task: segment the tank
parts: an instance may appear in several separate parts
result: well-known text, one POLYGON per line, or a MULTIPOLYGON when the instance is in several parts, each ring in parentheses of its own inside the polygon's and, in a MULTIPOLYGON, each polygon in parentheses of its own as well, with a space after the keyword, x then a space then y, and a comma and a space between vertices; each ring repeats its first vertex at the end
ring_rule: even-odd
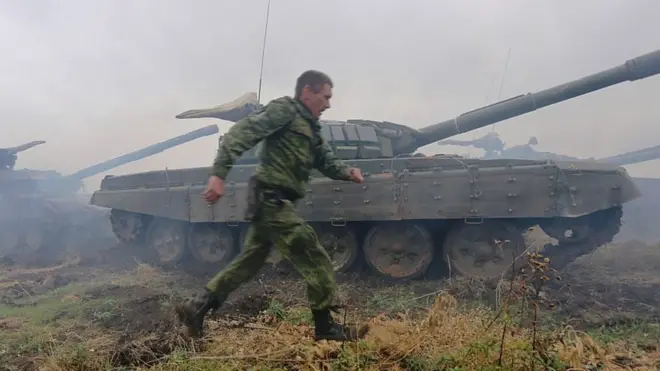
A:
POLYGON ((0 257, 28 264, 49 264, 53 258, 61 258, 64 252, 76 249, 86 248, 85 244, 100 243, 101 237, 108 236, 116 241, 108 223, 109 210, 89 204, 90 197, 80 193, 84 179, 115 167, 147 157, 192 140, 217 133, 218 129, 216 125, 211 125, 177 137, 86 168, 69 175, 63 175, 55 171, 22 169, 15 170, 16 154, 46 141, 35 141, 19 146, 0 150, 0 164, 4 165, 0 171, 0 257))
MULTIPOLYGON (((653 146, 620 154, 597 159, 593 158, 585 159, 549 152, 538 151, 533 148, 539 141, 534 137, 530 138, 527 144, 507 147, 496 132, 492 132, 474 140, 444 140, 437 144, 444 145, 470 146, 485 150, 482 159, 518 159, 541 160, 582 161, 589 160, 609 163, 620 166, 631 165, 660 158, 660 146, 653 146)), ((618 242, 634 240, 650 244, 660 243, 660 232, 649 220, 653 219, 660 208, 660 179, 644 177, 632 177, 633 181, 644 196, 628 203, 623 206, 623 225, 613 242, 618 242)))
POLYGON ((585 160, 592 161, 604 162, 620 166, 629 165, 654 160, 660 158, 660 145, 652 146, 602 158, 580 158, 549 152, 536 151, 533 147, 538 144, 538 139, 534 136, 530 138, 527 144, 513 146, 507 148, 497 132, 491 132, 481 137, 473 140, 445 140, 437 142, 441 145, 469 146, 484 150, 484 156, 480 159, 533 159, 538 160, 585 161, 585 160))
MULTIPOLYGON (((361 168, 365 178, 364 184, 330 180, 315 171, 306 195, 297 205, 299 214, 315 228, 322 243, 329 252, 337 273, 364 269, 395 281, 432 275, 446 266, 455 274, 492 277, 501 275, 526 249, 524 235, 529 228, 538 226, 561 242, 544 252, 560 270, 576 258, 611 240, 619 230, 623 204, 639 197, 640 192, 624 169, 612 164, 589 161, 562 161, 495 159, 473 159, 441 154, 426 156, 415 152, 420 147, 626 81, 634 81, 660 73, 660 50, 630 60, 619 66, 541 91, 522 95, 468 112, 440 123, 416 129, 394 123, 357 119, 342 121, 322 120, 322 134, 340 158, 350 165, 361 168)), ((125 241, 141 240, 147 249, 155 253, 155 263, 168 268, 190 263, 198 269, 207 264, 218 270, 239 252, 247 225, 244 219, 246 183, 258 163, 259 144, 242 156, 227 177, 224 198, 210 206, 200 197, 208 180, 210 166, 165 171, 159 170, 120 176, 106 176, 92 198, 91 204, 112 209, 114 223, 126 226, 117 237, 125 241)), ((212 108, 185 111, 176 118, 217 118, 234 122, 260 108, 254 93, 247 93, 235 101, 212 108)))

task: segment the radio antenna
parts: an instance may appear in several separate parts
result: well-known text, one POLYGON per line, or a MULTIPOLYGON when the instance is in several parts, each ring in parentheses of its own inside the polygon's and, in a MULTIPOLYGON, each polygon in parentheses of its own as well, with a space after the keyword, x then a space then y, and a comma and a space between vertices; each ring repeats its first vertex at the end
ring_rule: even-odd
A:
POLYGON ((269 0, 268 2, 266 15, 264 35, 263 39, 262 48, 261 65, 260 69, 260 73, 258 89, 258 103, 260 103, 261 87, 262 86, 263 72, 265 52, 267 33, 268 29, 268 25, 270 5, 271 1, 269 0))
MULTIPOLYGON (((507 55, 505 62, 504 69, 501 80, 498 95, 498 100, 501 100, 501 97, 505 81, 506 73, 507 75, 509 61, 511 52, 511 46, 508 50, 507 55)), ((491 132, 495 132, 495 127, 496 123, 491 126, 491 132)))

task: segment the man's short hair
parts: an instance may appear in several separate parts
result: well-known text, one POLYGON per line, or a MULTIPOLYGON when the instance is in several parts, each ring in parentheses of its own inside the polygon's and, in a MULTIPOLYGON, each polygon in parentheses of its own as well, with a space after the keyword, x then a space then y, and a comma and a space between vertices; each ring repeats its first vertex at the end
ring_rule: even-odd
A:
POLYGON ((333 87, 333 83, 329 76, 322 72, 314 70, 309 70, 302 73, 298 78, 296 83, 295 92, 295 98, 299 98, 302 93, 303 88, 308 85, 309 85, 314 93, 318 93, 322 89, 323 85, 327 84, 331 87, 333 87))

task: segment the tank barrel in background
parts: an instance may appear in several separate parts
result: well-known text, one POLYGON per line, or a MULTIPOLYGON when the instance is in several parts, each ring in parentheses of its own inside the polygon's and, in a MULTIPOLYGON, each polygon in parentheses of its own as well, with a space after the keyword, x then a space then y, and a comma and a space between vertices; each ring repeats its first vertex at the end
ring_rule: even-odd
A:
POLYGON ((18 152, 19 153, 39 145, 46 143, 46 142, 42 140, 38 140, 22 144, 18 146, 11 147, 5 148, 0 148, 0 170, 13 170, 15 166, 17 159, 18 152))
POLYGON ((217 125, 210 125, 187 133, 165 141, 157 143, 141 149, 91 166, 80 170, 68 176, 69 178, 81 180, 113 168, 151 156, 168 149, 199 138, 215 134, 219 131, 217 125))
POLYGON ((534 93, 529 93, 515 97, 465 113, 449 120, 420 129, 413 142, 403 143, 403 148, 399 148, 399 152, 412 152, 421 147, 453 136, 478 129, 494 123, 531 112, 541 108, 627 81, 634 81, 655 75, 660 73, 660 49, 627 61, 621 65, 560 85, 534 93))
POLYGON ((600 162, 605 162, 613 164, 620 166, 630 165, 647 161, 658 159, 660 158, 660 145, 658 146, 654 146, 617 155, 603 158, 596 160, 600 162))
POLYGON ((3 148, 8 152, 14 154, 16 154, 32 148, 38 145, 40 145, 45 143, 47 142, 42 140, 38 140, 36 141, 32 141, 18 146, 7 148, 3 148))

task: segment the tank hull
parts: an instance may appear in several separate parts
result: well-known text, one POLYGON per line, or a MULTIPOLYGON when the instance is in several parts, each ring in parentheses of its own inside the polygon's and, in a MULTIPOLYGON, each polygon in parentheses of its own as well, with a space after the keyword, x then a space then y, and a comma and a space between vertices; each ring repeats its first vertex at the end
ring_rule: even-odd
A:
MULTIPOLYGON (((622 167, 585 161, 577 162, 518 160, 478 160, 432 157, 413 157, 393 160, 366 160, 344 161, 351 166, 360 167, 366 175, 364 184, 336 181, 316 175, 311 181, 307 196, 298 203, 298 213, 307 220, 318 222, 328 221, 333 218, 349 221, 373 220, 377 221, 415 219, 457 219, 474 217, 495 218, 527 218, 576 217, 623 204, 641 196, 640 190, 622 167), (385 165, 392 165, 392 171, 379 171, 385 165)), ((211 169, 206 167, 176 170, 151 171, 142 173, 107 177, 102 181, 100 190, 93 193, 91 203, 98 206, 191 222, 217 222, 244 221, 246 184, 256 167, 250 165, 234 166, 227 179, 225 196, 211 207, 201 197, 211 169)))
MULTIPOLYGON (((599 244, 611 241, 618 231, 621 205, 640 196, 639 190, 623 168, 603 163, 520 160, 484 160, 437 156, 433 157, 414 157, 392 159, 346 160, 347 164, 361 168, 365 177, 364 185, 330 180, 315 172, 306 196, 297 203, 298 214, 318 231, 321 240, 343 250, 344 262, 336 262, 337 271, 357 269, 356 261, 366 262, 376 273, 393 278, 412 278, 428 274, 434 257, 441 257, 445 267, 448 259, 458 267, 458 258, 446 257, 451 249, 454 255, 460 250, 457 236, 470 226, 485 226, 491 230, 503 230, 520 244, 526 230, 536 225, 547 228, 554 237, 563 238, 555 225, 562 225, 561 233, 571 226, 589 224, 588 219, 608 213, 607 221, 591 228, 600 230, 600 225, 609 225, 606 237, 598 237, 599 244), (381 262, 384 254, 374 252, 384 244, 392 251, 403 245, 420 250, 405 264, 381 262), (412 235, 411 239, 402 239, 405 234, 412 235)), ((247 181, 255 169, 254 165, 234 166, 226 181, 225 196, 214 205, 208 205, 201 196, 208 180, 209 168, 197 168, 148 172, 130 175, 106 177, 90 200, 93 205, 113 209, 116 235, 123 242, 143 238, 146 246, 158 250, 153 224, 179 235, 175 253, 157 263, 172 266, 182 262, 191 255, 195 264, 214 263, 216 268, 229 262, 239 250, 248 223, 244 219, 247 181), (222 249, 222 258, 209 259, 209 249, 222 249), (133 229, 119 226, 132 218, 133 229), (205 229, 206 239, 196 232, 205 229)), ((577 252, 589 253, 597 245, 586 247, 570 247, 577 252)), ((464 274, 487 274, 477 269, 462 267, 464 274)), ((567 249, 560 244, 555 250, 562 254, 567 249)))

